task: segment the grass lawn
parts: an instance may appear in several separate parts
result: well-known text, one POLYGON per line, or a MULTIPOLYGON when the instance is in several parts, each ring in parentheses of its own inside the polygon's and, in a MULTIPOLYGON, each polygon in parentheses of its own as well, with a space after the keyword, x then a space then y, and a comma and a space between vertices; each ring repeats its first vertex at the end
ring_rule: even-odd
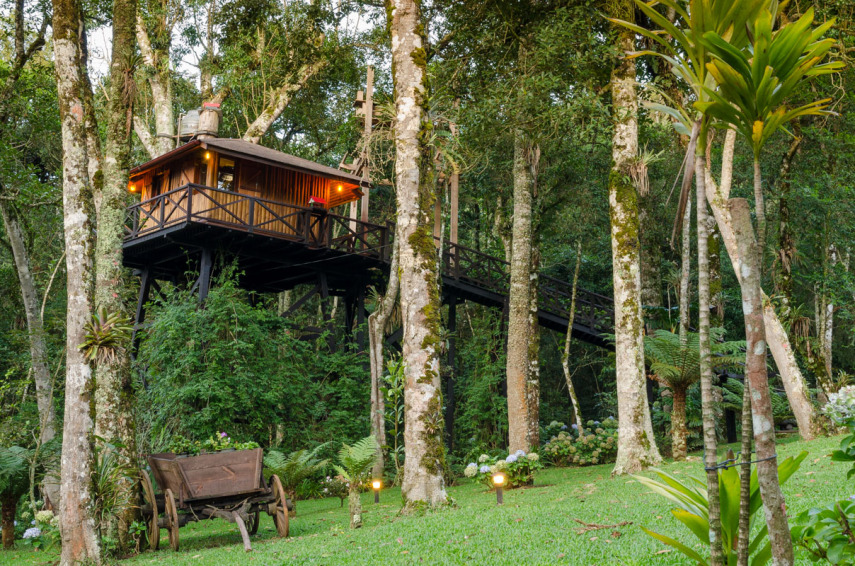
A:
MULTIPOLYGON (((314 565, 469 564, 671 565, 688 563, 684 557, 641 532, 641 525, 686 541, 694 541, 669 513, 671 507, 664 498, 651 494, 631 477, 610 478, 611 465, 572 469, 546 469, 537 474, 535 487, 505 492, 505 506, 497 507, 495 495, 480 485, 467 482, 448 489, 456 504, 451 508, 418 516, 399 516, 400 489, 388 489, 382 493, 380 505, 374 505, 372 493, 363 496, 365 527, 355 531, 349 530, 347 508, 341 508, 337 499, 306 501, 298 503, 299 515, 291 521, 291 538, 284 540, 277 538, 271 518, 264 514, 251 554, 244 552, 236 526, 219 520, 191 524, 180 530, 180 552, 170 550, 165 530, 161 532, 161 549, 119 562, 124 566, 152 564, 198 565, 246 564, 251 565, 310 564, 314 565), (614 524, 629 521, 629 525, 579 534, 576 519, 587 523, 614 524)), ((839 437, 806 443, 787 439, 779 445, 779 456, 786 457, 807 449, 810 455, 784 488, 791 516, 807 508, 853 494, 855 485, 845 479, 849 464, 833 463, 827 455, 838 445, 839 437)), ((57 553, 36 553, 19 544, 20 550, 0 553, 0 564, 43 565, 56 563, 57 553)), ((688 462, 665 464, 663 468, 674 474, 703 475, 697 455, 688 462)), ((803 555, 798 564, 810 564, 803 555)))

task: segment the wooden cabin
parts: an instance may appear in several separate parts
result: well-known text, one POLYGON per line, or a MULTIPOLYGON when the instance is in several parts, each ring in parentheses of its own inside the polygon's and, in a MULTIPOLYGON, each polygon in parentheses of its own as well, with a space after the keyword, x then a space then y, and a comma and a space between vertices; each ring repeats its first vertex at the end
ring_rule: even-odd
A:
POLYGON ((314 214, 322 214, 361 198, 365 184, 361 178, 343 171, 238 139, 207 138, 194 140, 131 170, 129 191, 141 196, 136 223, 132 230, 133 238, 189 221, 224 225, 253 232, 285 237, 304 233, 308 209, 314 214))

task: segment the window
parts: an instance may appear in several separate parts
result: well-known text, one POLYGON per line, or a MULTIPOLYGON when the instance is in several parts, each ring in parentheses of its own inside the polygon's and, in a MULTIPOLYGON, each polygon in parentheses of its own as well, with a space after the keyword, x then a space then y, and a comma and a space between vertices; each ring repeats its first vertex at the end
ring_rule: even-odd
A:
POLYGON ((256 196, 260 195, 264 184, 265 174, 265 167, 260 164, 254 163, 250 161, 242 161, 239 174, 240 181, 239 186, 239 192, 256 196))
POLYGON ((228 191, 234 191, 235 171, 236 169, 234 160, 224 157, 220 157, 218 166, 217 177, 217 188, 228 191))

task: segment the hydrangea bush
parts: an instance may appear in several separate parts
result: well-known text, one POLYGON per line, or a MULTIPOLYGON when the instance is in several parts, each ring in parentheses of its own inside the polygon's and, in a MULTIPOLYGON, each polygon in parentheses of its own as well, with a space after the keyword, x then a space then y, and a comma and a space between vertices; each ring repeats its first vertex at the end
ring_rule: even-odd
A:
POLYGON ((490 456, 486 454, 481 454, 476 462, 470 462, 463 472, 466 477, 482 482, 489 487, 493 487, 493 476, 501 471, 506 477, 505 487, 512 488, 533 484, 534 479, 533 475, 535 471, 543 467, 538 454, 534 452, 526 453, 522 449, 503 458, 490 456))
POLYGON ((855 385, 842 387, 837 393, 833 393, 828 396, 828 403, 824 406, 822 410, 825 415, 835 422, 841 425, 846 425, 855 419, 855 385))
POLYGON ((588 421, 586 430, 580 432, 575 424, 568 428, 562 429, 543 446, 542 453, 555 466, 580 466, 610 463, 615 461, 617 450, 617 421, 611 416, 602 422, 593 420, 588 421))

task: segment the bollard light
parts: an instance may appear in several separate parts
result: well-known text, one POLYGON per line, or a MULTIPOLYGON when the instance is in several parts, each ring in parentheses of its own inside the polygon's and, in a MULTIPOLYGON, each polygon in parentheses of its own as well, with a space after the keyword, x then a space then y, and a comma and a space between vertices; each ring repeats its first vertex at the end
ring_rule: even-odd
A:
POLYGON ((497 502, 498 506, 503 504, 503 486, 505 482, 505 478, 504 474, 498 473, 493 476, 493 483, 496 488, 497 502))
POLYGON ((374 480, 372 483, 372 487, 374 491, 374 500, 375 504, 379 504, 379 493, 382 486, 382 482, 379 480, 374 480))

